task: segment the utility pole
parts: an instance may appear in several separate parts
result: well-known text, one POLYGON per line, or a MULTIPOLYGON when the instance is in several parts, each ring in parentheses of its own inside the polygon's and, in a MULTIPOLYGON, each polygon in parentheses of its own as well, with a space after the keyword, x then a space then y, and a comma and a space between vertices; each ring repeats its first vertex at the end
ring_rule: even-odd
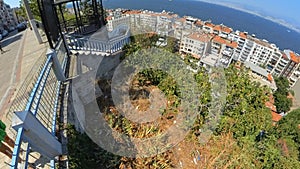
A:
POLYGON ((42 42, 42 40, 37 28, 36 23, 33 17, 31 10, 29 6, 29 4, 27 0, 23 0, 23 1, 27 15, 28 19, 32 29, 33 29, 35 36, 39 44, 43 43, 42 42))

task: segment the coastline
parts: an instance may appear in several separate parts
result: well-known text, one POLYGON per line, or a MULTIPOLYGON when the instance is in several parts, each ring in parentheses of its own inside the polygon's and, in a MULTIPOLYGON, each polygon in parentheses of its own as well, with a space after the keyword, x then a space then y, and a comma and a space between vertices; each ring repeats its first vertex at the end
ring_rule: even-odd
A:
POLYGON ((295 26, 281 19, 276 19, 270 16, 266 16, 256 12, 254 12, 250 10, 244 9, 237 6, 232 6, 233 4, 222 2, 218 2, 207 0, 191 0, 193 1, 197 1, 201 2, 206 3, 217 5, 229 8, 240 11, 257 16, 267 20, 271 21, 275 23, 283 26, 298 33, 300 33, 300 28, 298 28, 295 26))

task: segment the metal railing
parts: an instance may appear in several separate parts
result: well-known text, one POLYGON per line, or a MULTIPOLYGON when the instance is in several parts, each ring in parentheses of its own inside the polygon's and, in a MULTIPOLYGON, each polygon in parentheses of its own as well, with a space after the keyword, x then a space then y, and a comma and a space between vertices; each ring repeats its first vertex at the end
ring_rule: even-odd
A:
MULTIPOLYGON (((8 120, 12 121, 14 112, 31 112, 39 122, 55 137, 56 133, 56 127, 57 115, 59 107, 59 97, 61 89, 61 81, 58 80, 57 73, 54 69, 55 65, 55 60, 59 62, 59 67, 65 72, 68 56, 67 57, 68 50, 94 51, 98 52, 111 53, 121 50, 123 46, 129 42, 130 35, 127 29, 126 33, 119 36, 113 36, 107 41, 103 41, 95 39, 82 37, 80 38, 73 36, 66 36, 66 41, 69 49, 65 49, 64 43, 62 39, 58 42, 53 54, 47 54, 47 57, 41 56, 37 61, 32 69, 19 89, 6 117, 8 120)), ((29 159, 32 153, 38 153, 31 150, 34 145, 31 145, 23 136, 25 131, 23 127, 18 128, 16 132, 13 128, 11 124, 8 133, 15 141, 15 146, 13 152, 12 160, 10 166, 12 169, 19 168, 28 168, 29 164, 29 159), (19 153, 21 149, 22 153, 19 153)), ((47 165, 51 168, 55 169, 55 161, 53 158, 47 165)))
POLYGON ((70 35, 66 36, 67 42, 69 46, 70 50, 81 51, 99 52, 108 53, 108 54, 116 52, 122 49, 124 45, 129 43, 130 41, 130 36, 129 27, 128 27, 124 25, 120 25, 119 28, 111 32, 105 32, 105 30, 101 30, 104 31, 99 33, 103 35, 97 35, 100 37, 82 37, 75 35, 70 35), (107 38, 101 38, 101 36, 105 37, 107 38))
MULTIPOLYGON (((49 54, 45 57, 41 56, 36 63, 32 70, 26 78, 19 90, 12 104, 6 117, 8 120, 12 120, 14 112, 22 111, 26 111, 31 112, 50 133, 55 136, 56 130, 56 117, 58 109, 58 102, 61 84, 61 82, 57 80, 54 69, 53 68, 54 64, 53 57, 57 57, 58 61, 64 73, 65 71, 67 60, 67 53, 65 50, 61 39, 57 45, 53 53, 49 54)), ((31 152, 31 145, 24 140, 22 136, 24 131, 23 127, 19 128, 17 132, 12 129, 12 126, 10 126, 10 136, 16 140, 11 163, 10 168, 27 168, 29 164, 28 162, 29 156, 31 152), (20 154, 20 149, 22 149, 23 155, 20 154)), ((50 163, 50 167, 54 169, 54 162, 53 159, 50 163)))

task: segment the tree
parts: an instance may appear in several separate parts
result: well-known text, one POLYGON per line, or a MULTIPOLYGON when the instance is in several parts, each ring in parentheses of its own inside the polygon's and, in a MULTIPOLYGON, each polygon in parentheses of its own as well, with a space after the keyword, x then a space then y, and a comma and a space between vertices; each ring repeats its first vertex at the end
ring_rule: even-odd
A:
POLYGON ((266 94, 270 91, 265 87, 261 87, 255 82, 251 81, 246 69, 242 68, 238 71, 234 66, 230 66, 226 71, 227 89, 227 93, 228 93, 225 107, 223 117, 217 130, 217 133, 232 132, 234 137, 239 140, 243 139, 245 137, 255 137, 259 131, 263 130, 267 130, 271 128, 271 115, 270 110, 265 107, 265 103, 268 98, 266 94))
POLYGON ((279 112, 287 112, 289 111, 291 106, 292 106, 292 100, 288 98, 287 97, 289 93, 289 82, 287 78, 283 77, 278 77, 280 78, 275 78, 275 81, 277 86, 277 90, 274 92, 275 104, 278 113, 279 112))
POLYGON ((295 109, 297 110, 292 111, 285 116, 284 117, 282 120, 280 120, 276 129, 276 135, 278 135, 278 137, 287 137, 294 141, 294 142, 298 144, 298 148, 300 145, 300 109, 295 109))
MULTIPOLYGON (((38 5, 37 0, 27 0, 29 4, 29 6, 32 12, 34 18, 37 20, 41 21, 41 14, 40 14, 38 5)), ((27 16, 23 0, 20 0, 20 8, 19 15, 23 16, 23 17, 27 18, 27 16)))
POLYGON ((275 92, 274 95, 275 100, 275 104, 277 111, 277 112, 281 113, 282 112, 287 112, 289 111, 291 106, 292 106, 292 100, 288 98, 287 99, 287 95, 284 95, 279 92, 275 92))

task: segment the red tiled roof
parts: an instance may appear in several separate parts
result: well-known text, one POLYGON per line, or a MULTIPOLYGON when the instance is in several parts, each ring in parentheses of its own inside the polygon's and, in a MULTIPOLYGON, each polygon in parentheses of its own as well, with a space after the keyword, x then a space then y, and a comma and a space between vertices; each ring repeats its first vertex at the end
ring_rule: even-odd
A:
POLYGON ((200 26, 204 25, 202 24, 204 23, 200 20, 197 20, 195 23, 195 25, 200 26))
POLYGON ((223 25, 216 25, 216 27, 215 25, 213 29, 217 31, 225 32, 226 33, 230 33, 232 31, 231 28, 227 27, 223 25))
POLYGON ((221 25, 217 25, 215 26, 214 26, 213 30, 220 31, 221 31, 222 28, 221 25))
POLYGON ((274 105, 275 101, 273 96, 272 93, 269 97, 269 101, 266 102, 265 105, 267 108, 271 109, 271 111, 277 112, 276 106, 274 105))
POLYGON ((205 22, 205 24, 203 25, 213 28, 214 26, 215 25, 209 22, 205 22))
POLYGON ((186 22, 186 18, 181 18, 176 21, 182 22, 186 22))
POLYGON ((222 32, 229 33, 233 32, 232 31, 232 29, 228 27, 224 26, 222 28, 222 32))
POLYGON ((112 16, 109 16, 105 19, 107 20, 111 20, 112 18, 112 16))
POLYGON ((239 35, 241 38, 246 39, 247 37, 246 33, 242 32, 240 32, 239 35))
POLYGON ((273 111, 271 112, 272 114, 272 120, 275 122, 279 122, 277 121, 281 120, 282 116, 273 111))
POLYGON ((230 47, 235 48, 237 48, 238 44, 238 43, 233 41, 229 41, 225 39, 223 39, 223 38, 219 36, 215 36, 213 39, 214 42, 219 42, 217 43, 225 44, 230 47))
POLYGON ((268 79, 271 83, 273 80, 273 78, 271 74, 269 73, 267 79, 268 77, 268 79))
POLYGON ((295 53, 291 51, 290 54, 291 60, 296 63, 300 63, 300 56, 296 56, 296 54, 295 53))
POLYGON ((123 14, 130 14, 128 15, 133 14, 140 14, 142 12, 138 10, 126 10, 128 11, 124 11, 123 14))
POLYGON ((199 33, 193 33, 188 36, 188 37, 195 40, 203 42, 207 42, 212 38, 207 34, 201 33, 203 34, 199 33))
POLYGON ((272 111, 276 112, 277 111, 275 106, 269 101, 265 103, 266 107, 271 109, 272 111))

